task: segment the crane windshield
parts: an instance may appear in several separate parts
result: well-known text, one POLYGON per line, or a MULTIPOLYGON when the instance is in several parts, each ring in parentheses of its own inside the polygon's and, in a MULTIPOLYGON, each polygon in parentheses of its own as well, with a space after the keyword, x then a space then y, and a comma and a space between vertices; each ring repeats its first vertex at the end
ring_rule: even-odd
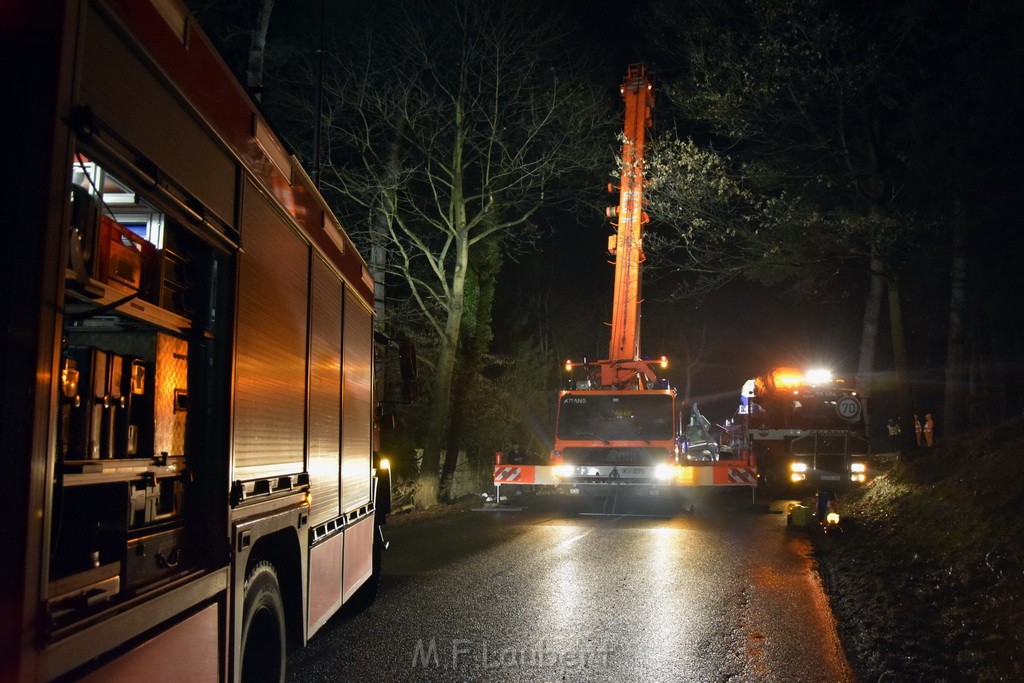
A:
POLYGON ((667 394, 646 394, 634 392, 623 392, 619 394, 568 394, 562 397, 559 408, 557 434, 560 440, 636 440, 647 441, 673 439, 673 397, 667 394))

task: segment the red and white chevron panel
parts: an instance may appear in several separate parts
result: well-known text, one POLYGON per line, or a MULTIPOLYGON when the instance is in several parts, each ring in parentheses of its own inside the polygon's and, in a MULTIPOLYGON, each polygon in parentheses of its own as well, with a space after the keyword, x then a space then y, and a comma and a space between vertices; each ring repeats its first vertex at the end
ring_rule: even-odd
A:
POLYGON ((494 472, 494 484, 506 484, 523 483, 523 466, 504 466, 496 465, 494 472))
POLYGON ((729 468, 728 475, 730 482, 742 485, 756 485, 756 472, 751 468, 729 468))
POLYGON ((558 481, 554 474, 554 467, 550 466, 518 465, 494 465, 493 484, 500 485, 512 484, 517 485, 556 485, 558 481))

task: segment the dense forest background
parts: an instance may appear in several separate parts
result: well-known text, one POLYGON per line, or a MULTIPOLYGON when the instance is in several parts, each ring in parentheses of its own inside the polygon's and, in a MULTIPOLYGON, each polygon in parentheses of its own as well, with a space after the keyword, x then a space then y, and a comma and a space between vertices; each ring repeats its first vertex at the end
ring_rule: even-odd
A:
POLYGON ((1024 5, 1010 2, 838 2, 827 0, 660 0, 536 3, 447 0, 300 2, 296 0, 189 0, 192 10, 313 178, 360 247, 378 281, 378 331, 393 339, 412 339, 419 349, 422 396, 410 405, 391 405, 399 424, 385 443, 424 507, 446 496, 458 453, 486 472, 495 452, 517 444, 538 464, 547 457, 561 360, 605 357, 613 270, 607 263, 606 185, 615 174, 621 111, 618 87, 628 63, 644 62, 656 86, 654 141, 648 163, 651 226, 646 241, 643 352, 672 358, 671 380, 715 422, 731 417, 742 382, 779 365, 825 365, 856 378, 868 399, 876 447, 888 448, 883 425, 892 417, 909 427, 914 413, 934 413, 939 438, 1021 414, 1024 349, 1018 271, 1024 248, 1020 216, 1024 5))

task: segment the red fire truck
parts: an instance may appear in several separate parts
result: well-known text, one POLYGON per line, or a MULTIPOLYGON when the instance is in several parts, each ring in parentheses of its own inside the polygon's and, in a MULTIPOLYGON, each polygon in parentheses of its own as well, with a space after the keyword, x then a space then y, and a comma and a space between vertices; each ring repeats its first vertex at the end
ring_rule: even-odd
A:
POLYGON ((229 680, 283 678, 286 647, 304 645, 348 600, 372 598, 380 568, 381 528, 390 507, 388 470, 374 457, 373 281, 365 263, 307 176, 222 61, 180 0, 12 0, 1 10, 3 117, 6 128, 4 250, 5 340, 2 384, 4 524, 1 680, 229 680))
POLYGON ((741 402, 736 414, 726 427, 724 449, 736 452, 751 451, 757 459, 761 478, 775 489, 793 489, 836 490, 864 482, 867 478, 868 441, 865 437, 861 402, 853 382, 821 369, 805 371, 789 367, 778 367, 763 375, 748 381, 741 392, 741 402))

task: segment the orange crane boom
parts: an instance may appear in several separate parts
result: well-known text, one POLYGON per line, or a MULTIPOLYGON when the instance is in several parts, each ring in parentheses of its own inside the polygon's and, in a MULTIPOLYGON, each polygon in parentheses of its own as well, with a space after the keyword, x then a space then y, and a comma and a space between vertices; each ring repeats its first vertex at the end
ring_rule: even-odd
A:
POLYGON ((640 337, 641 265, 644 259, 642 243, 643 225, 650 220, 643 209, 645 134, 651 123, 651 114, 654 102, 653 90, 642 65, 629 65, 626 77, 620 88, 625 107, 624 137, 621 162, 619 206, 609 208, 609 218, 618 220, 616 234, 609 237, 609 253, 615 256, 615 277, 609 361, 640 361, 639 349, 640 337))

